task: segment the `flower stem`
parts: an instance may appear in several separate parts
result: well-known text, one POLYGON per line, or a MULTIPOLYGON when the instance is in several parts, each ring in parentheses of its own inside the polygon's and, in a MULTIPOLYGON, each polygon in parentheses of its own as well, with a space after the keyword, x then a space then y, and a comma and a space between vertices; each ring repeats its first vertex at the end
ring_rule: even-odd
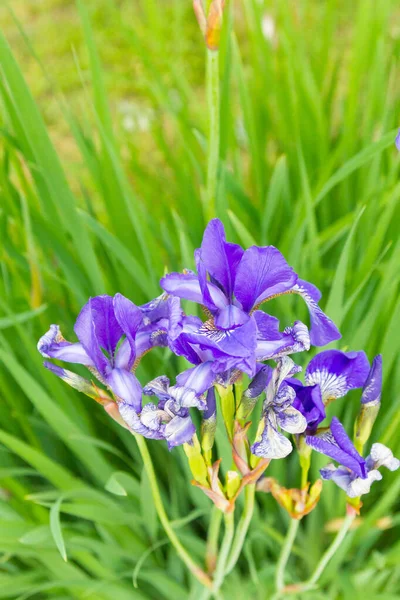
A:
POLYGON ((284 585, 284 576, 285 570, 291 551, 297 532, 299 525, 299 520, 295 519, 291 519, 290 523, 284 543, 282 547, 277 566, 275 581, 276 585, 277 592, 279 592, 283 589, 284 585))
POLYGON ((217 594, 224 581, 228 557, 231 547, 234 534, 234 512, 224 515, 225 532, 220 549, 214 577, 212 590, 214 595, 217 594))
POLYGON ((346 514, 341 527, 331 544, 323 555, 313 573, 309 579, 305 584, 305 587, 301 586, 301 590, 308 589, 314 586, 321 576, 327 565, 341 545, 345 538, 347 533, 355 519, 356 513, 346 514))
POLYGON ((225 574, 230 573, 235 566, 240 556, 243 547, 253 514, 254 509, 256 485, 254 484, 248 484, 245 488, 244 496, 245 495, 243 512, 237 528, 233 544, 229 556, 225 572, 225 574))
POLYGON ((218 540, 221 523, 223 512, 214 505, 212 511, 207 540, 206 555, 206 564, 208 573, 211 574, 214 572, 216 566, 218 553, 218 540))
POLYGON ((204 216, 207 221, 216 216, 216 203, 219 155, 220 137, 219 82, 219 52, 207 49, 207 62, 206 73, 207 95, 209 125, 208 138, 207 182, 204 203, 204 216))
POLYGON ((165 510, 162 500, 158 484, 151 457, 144 438, 139 435, 135 436, 139 449, 150 484, 154 503, 160 521, 171 543, 174 547, 177 553, 192 574, 200 583, 210 589, 213 583, 210 578, 195 562, 187 551, 182 545, 171 525, 165 510))

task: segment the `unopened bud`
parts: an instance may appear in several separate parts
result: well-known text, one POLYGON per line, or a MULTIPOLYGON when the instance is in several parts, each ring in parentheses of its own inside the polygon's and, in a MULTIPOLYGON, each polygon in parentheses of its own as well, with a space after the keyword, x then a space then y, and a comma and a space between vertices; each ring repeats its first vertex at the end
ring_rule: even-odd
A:
POLYGON ((372 429, 380 408, 382 381, 382 359, 381 355, 377 355, 374 359, 367 379, 363 389, 361 400, 361 407, 355 423, 354 432, 354 439, 356 447, 360 453, 365 443, 369 440, 372 429))
POLYGON ((192 444, 187 443, 183 444, 184 450, 186 455, 188 459, 190 469, 195 480, 203 485, 208 486, 208 475, 207 466, 201 451, 201 447, 198 439, 196 433, 192 439, 192 444))
POLYGON ((237 471, 228 471, 226 475, 226 490, 227 496, 229 500, 235 497, 239 489, 241 483, 241 479, 237 471))
POLYGON ((208 49, 214 51, 219 49, 220 36, 223 18, 223 11, 225 3, 225 0, 212 0, 208 10, 208 14, 206 14, 202 0, 193 0, 193 8, 201 31, 203 35, 208 49))

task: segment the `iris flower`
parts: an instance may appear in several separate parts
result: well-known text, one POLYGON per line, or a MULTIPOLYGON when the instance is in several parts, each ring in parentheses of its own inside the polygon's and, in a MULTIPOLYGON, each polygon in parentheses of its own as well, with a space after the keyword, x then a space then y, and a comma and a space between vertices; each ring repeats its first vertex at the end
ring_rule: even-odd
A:
POLYGON ((289 357, 285 357, 277 360, 277 367, 271 372, 267 371, 259 372, 257 382, 250 393, 262 392, 261 386, 266 380, 266 398, 263 405, 263 412, 260 427, 262 432, 251 448, 251 452, 257 456, 270 459, 285 458, 292 450, 292 443, 278 430, 281 429, 292 434, 304 432, 307 426, 307 422, 304 416, 293 405, 295 394, 294 390, 286 383, 285 379, 301 369, 289 357))
POLYGON ((205 230, 201 247, 195 251, 195 258, 197 273, 189 272, 168 274, 161 281, 161 286, 169 294, 195 302, 204 306, 210 318, 198 332, 221 345, 228 344, 240 345, 243 358, 251 356, 255 326, 258 330, 258 340, 262 340, 265 329, 261 323, 259 327, 254 313, 263 302, 284 294, 293 293, 301 295, 309 308, 311 324, 310 339, 312 344, 320 346, 340 338, 340 334, 333 322, 325 315, 318 305, 321 295, 315 286, 300 279, 279 251, 273 246, 258 247, 253 246, 244 251, 240 246, 226 241, 225 233, 222 223, 217 219, 212 219, 205 230), (245 340, 251 340, 249 345, 245 340))
POLYGON ((346 353, 338 350, 327 350, 316 355, 309 363, 305 372, 305 385, 300 381, 293 378, 287 379, 287 383, 292 387, 296 395, 292 406, 303 414, 307 421, 307 433, 315 433, 318 426, 326 417, 325 406, 331 401, 344 396, 352 389, 360 388, 365 384, 369 371, 369 362, 364 352, 350 352, 346 353))
POLYGON ((320 471, 322 478, 326 480, 333 480, 352 499, 368 493, 373 482, 383 478, 378 469, 383 466, 392 471, 397 470, 400 465, 400 461, 394 457, 391 451, 384 444, 376 443, 372 445, 370 455, 365 459, 358 453, 339 420, 333 417, 329 432, 313 436, 307 436, 306 441, 313 449, 331 458, 340 464, 338 468, 332 462, 320 471))

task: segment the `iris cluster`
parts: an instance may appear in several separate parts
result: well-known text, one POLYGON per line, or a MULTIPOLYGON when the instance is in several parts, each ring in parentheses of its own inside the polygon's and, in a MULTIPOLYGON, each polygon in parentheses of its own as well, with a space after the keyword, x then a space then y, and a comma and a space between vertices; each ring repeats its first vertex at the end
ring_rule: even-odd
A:
POLYGON ((199 444, 192 409, 200 411, 202 416, 201 441, 206 466, 210 468, 217 414, 216 389, 226 405, 221 412, 234 447, 233 430, 241 431, 242 442, 248 429, 246 423, 258 401, 263 403, 256 437, 241 444, 241 461, 254 468, 258 461, 284 458, 293 450, 293 443, 286 434, 290 434, 301 455, 309 455, 313 449, 329 457, 339 465, 330 464, 321 470, 321 478, 334 481, 352 499, 369 491, 372 482, 381 478, 379 467, 384 466, 394 471, 400 464, 383 444, 373 444, 368 458, 362 458, 362 448, 368 439, 379 408, 382 380, 382 363, 380 355, 375 358, 371 367, 364 352, 322 351, 309 361, 304 374, 304 383, 297 377, 301 369, 291 356, 329 343, 341 337, 337 327, 319 307, 320 292, 314 285, 300 278, 274 246, 243 248, 227 241, 222 223, 215 218, 207 225, 201 246, 195 253, 196 272, 170 273, 161 279, 162 295, 139 307, 120 294, 93 297, 82 309, 74 326, 77 342, 66 342, 57 325, 51 325, 49 331, 39 340, 38 349, 43 357, 86 366, 92 378, 86 379, 49 361, 44 362, 45 366, 73 387, 91 396, 104 405, 109 414, 134 433, 152 439, 165 440, 170 448, 180 445, 197 448, 199 444), (140 360, 149 351, 156 346, 169 348, 174 354, 185 358, 192 366, 178 375, 174 383, 163 374, 142 386, 135 373, 140 360), (353 444, 337 418, 332 419, 330 426, 321 427, 328 404, 357 388, 363 388, 360 412, 355 425, 353 444), (278 319, 261 309, 268 300, 290 294, 299 295, 308 306, 310 326, 298 320, 281 327, 278 319), (205 318, 188 315, 182 310, 181 299, 202 306, 205 318), (251 379, 247 389, 242 390, 244 377, 251 379), (227 423, 227 413, 235 424, 227 423), (232 406, 226 410, 227 397, 232 406), (228 394, 235 383, 235 393, 228 394))

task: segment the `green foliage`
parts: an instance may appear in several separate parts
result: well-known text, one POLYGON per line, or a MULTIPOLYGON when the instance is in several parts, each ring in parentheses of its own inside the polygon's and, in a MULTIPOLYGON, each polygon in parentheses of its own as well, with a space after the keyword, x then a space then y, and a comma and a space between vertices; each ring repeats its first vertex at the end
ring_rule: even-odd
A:
MULTIPOLYGON (((0 11, 0 167, 0 555, 0 599, 78 598, 82 599, 199 598, 199 585, 189 578, 158 523, 134 438, 105 416, 100 406, 70 389, 42 368, 35 342, 51 323, 58 323, 68 339, 78 310, 90 295, 121 292, 140 304, 158 293, 158 278, 164 271, 192 266, 192 250, 199 245, 204 225, 201 197, 205 185, 207 121, 204 87, 204 49, 188 0, 82 1, 14 1, 15 16, 3 5, 0 11)), ((370 358, 382 351, 385 368, 384 402, 372 436, 400 454, 399 361, 399 156, 393 144, 400 108, 398 3, 392 0, 270 2, 266 0, 229 1, 220 52, 221 152, 217 212, 234 242, 276 244, 299 273, 321 287, 329 314, 339 321, 343 335, 338 348, 365 349, 370 358), (269 25, 275 25, 271 40, 265 34, 269 25)), ((362 523, 328 567, 321 581, 323 592, 307 592, 307 598, 396 598, 400 593, 399 503, 400 478, 387 473, 365 500, 362 523)), ((275 565, 287 526, 286 518, 270 497, 260 495, 242 559, 224 583, 223 592, 231 599, 271 597, 275 565)), ((199 490, 192 488, 182 453, 149 443, 169 517, 180 538, 198 562, 202 560, 211 507, 199 490)), ((327 483, 318 508, 302 522, 289 566, 288 584, 309 575, 332 535, 323 529, 327 521, 344 516, 339 491, 327 483)), ((182 365, 166 351, 146 356, 138 374, 144 380, 163 370, 173 376, 182 365)), ((297 456, 272 464, 271 471, 283 485, 297 485, 297 456)), ((357 411, 358 396, 352 404, 338 401, 333 408, 349 425, 357 411)), ((289 322, 303 305, 287 297, 276 314, 289 322)), ((313 478, 322 459, 313 456, 313 478)))

